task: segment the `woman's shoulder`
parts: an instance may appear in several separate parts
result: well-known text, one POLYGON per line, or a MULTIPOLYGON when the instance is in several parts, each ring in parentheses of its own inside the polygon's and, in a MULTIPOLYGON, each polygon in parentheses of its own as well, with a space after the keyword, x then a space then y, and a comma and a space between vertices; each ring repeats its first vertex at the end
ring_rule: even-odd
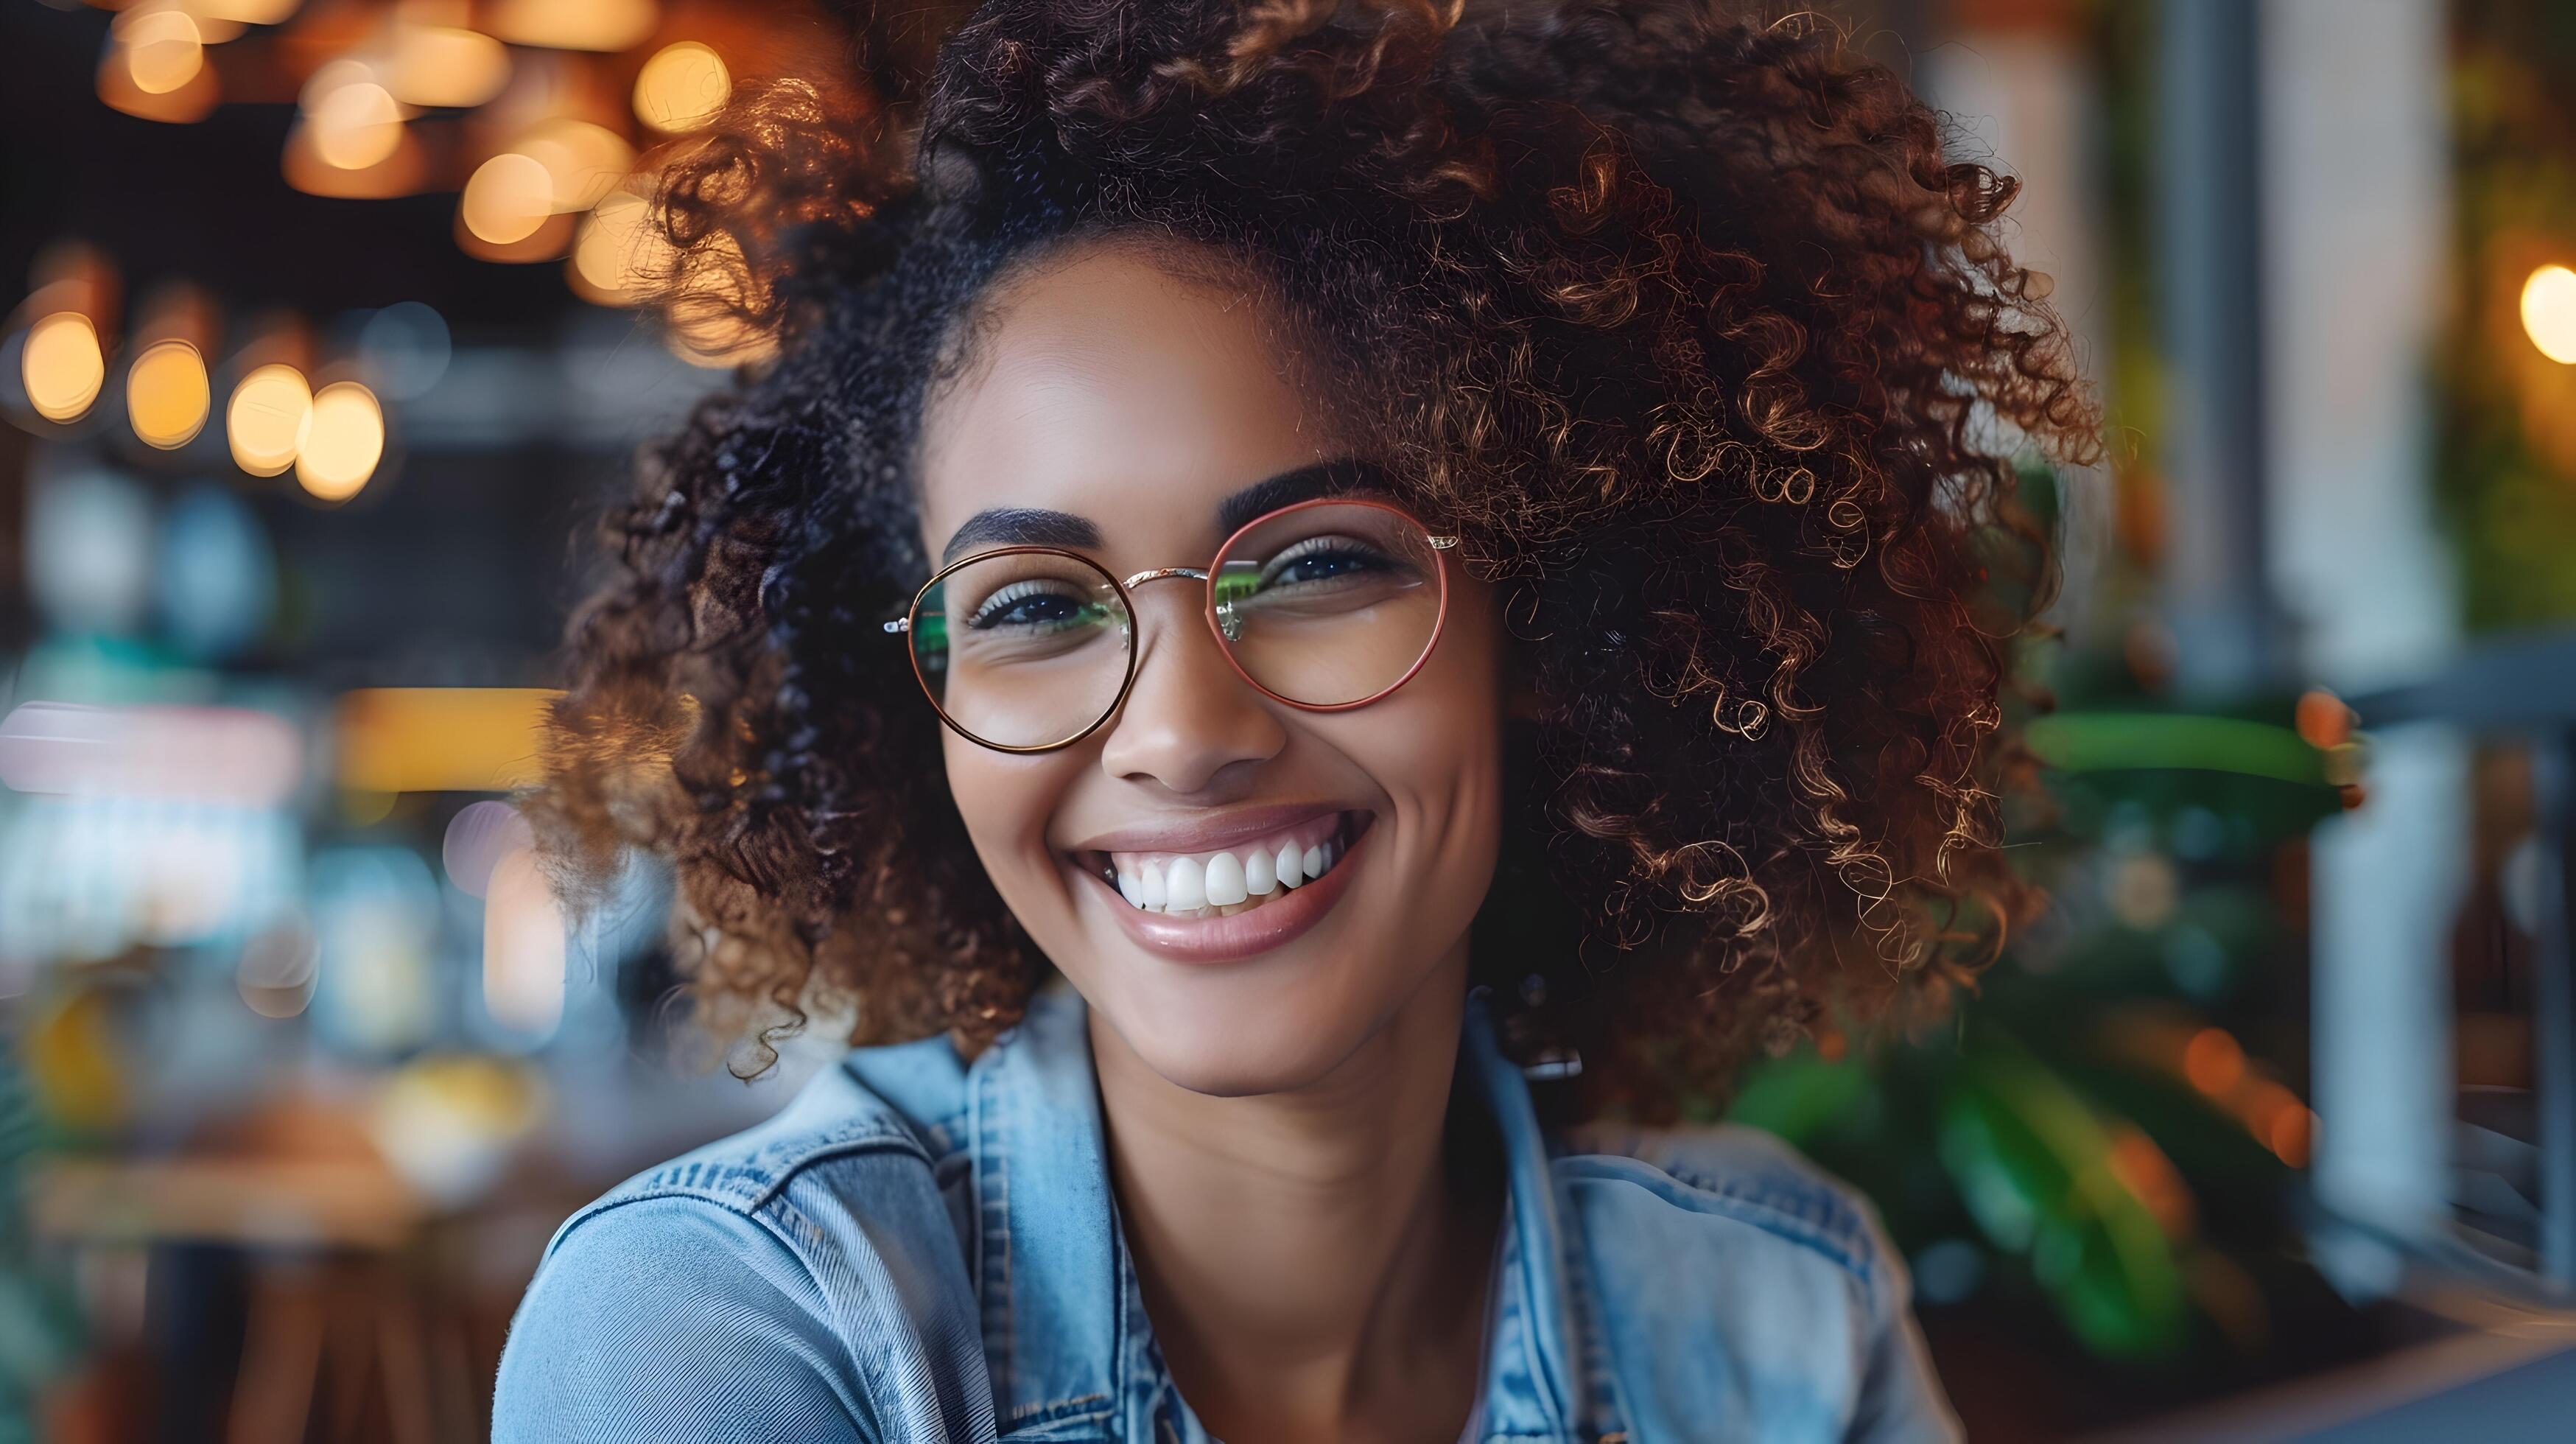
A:
POLYGON ((576 1212, 555 1231, 510 1327, 496 1389, 494 1438, 656 1437, 699 1406, 732 1410, 754 1402, 783 1438, 890 1438, 867 1381, 887 1374, 944 1382, 949 1418, 974 1414, 974 1390, 965 1384, 982 1362, 973 1289, 934 1166, 947 1151, 945 1122, 919 1120, 860 1081, 860 1071, 844 1066, 819 1074, 773 1119, 635 1175, 576 1212))
POLYGON ((1770 1134, 1728 1125, 1659 1129, 1597 1123, 1571 1130, 1559 1142, 1553 1166, 1572 1229, 1581 1237, 1590 1286, 1640 1437, 1688 1437, 1709 1417, 1759 1418, 1767 1437, 1897 1441, 1954 1440, 1960 1436, 1911 1316, 1905 1268, 1867 1201, 1770 1134))
POLYGON ((1874 1314, 1904 1307, 1905 1273, 1868 1200, 1768 1132, 1731 1124, 1654 1127, 1595 1121, 1566 1130, 1557 1141, 1554 1171, 1585 1213, 1586 1232, 1603 1241, 1651 1236, 1691 1240, 1719 1254, 1773 1253, 1805 1258, 1847 1279, 1874 1314))

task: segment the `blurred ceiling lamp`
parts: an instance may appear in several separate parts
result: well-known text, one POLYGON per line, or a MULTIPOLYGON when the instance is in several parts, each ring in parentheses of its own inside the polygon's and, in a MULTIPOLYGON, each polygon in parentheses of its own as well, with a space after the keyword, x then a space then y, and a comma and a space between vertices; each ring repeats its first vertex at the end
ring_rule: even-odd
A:
POLYGON ((659 23, 658 7, 653 0, 500 0, 491 13, 489 28, 499 39, 528 46, 609 52, 625 50, 645 42, 659 23))
POLYGON ((0 721, 0 781, 16 792, 78 796, 140 796, 218 801, 263 808, 283 803, 301 782, 305 748, 296 726, 275 714, 236 708, 161 705, 105 707, 38 701, 21 704, 0 721))
POLYGON ((649 59, 637 76, 633 100, 636 115, 651 127, 670 134, 702 128, 717 115, 730 97, 731 79, 723 60, 714 49, 697 41, 682 41, 666 47, 649 59))
POLYGON ((282 173, 290 185, 306 194, 345 199, 386 199, 415 193, 423 188, 427 173, 422 149, 406 127, 396 127, 397 144, 390 154, 373 166, 354 170, 337 166, 324 159, 317 146, 318 134, 309 119, 299 121, 290 131, 282 159, 282 173))
POLYGON ((2576 366, 2576 271, 2562 265, 2550 264, 2535 269, 2526 280, 2520 295, 2520 315, 2525 331, 2537 349, 2554 362, 2576 366))
POLYGON ((195 17, 175 4, 156 7, 135 7, 119 14, 111 26, 112 43, 121 49, 127 73, 138 91, 155 96, 171 94, 195 79, 204 67, 204 40, 195 17))
POLYGON ((575 290, 596 304, 619 306, 634 304, 646 290, 666 279, 677 253, 653 222, 653 207, 645 197, 622 189, 604 198, 583 221, 568 273, 575 290))
POLYGON ((596 205, 629 176, 637 157, 623 137, 599 124, 559 117, 537 125, 511 149, 540 163, 549 178, 549 208, 556 213, 580 213, 596 205))
POLYGON ((234 389, 226 413, 227 432, 233 459, 244 471, 257 476, 275 476, 293 467, 310 423, 314 399, 304 375, 291 365, 272 363, 251 369, 234 389))
POLYGON ((97 94, 108 106, 139 118, 170 123, 192 123, 210 112, 221 96, 214 68, 203 63, 205 36, 196 18, 176 5, 162 4, 131 9, 114 21, 95 78, 97 94))
POLYGON ((28 334, 21 358, 22 381, 31 407, 48 421, 69 422, 83 415, 95 401, 105 381, 104 359, 97 332, 89 317, 75 312, 58 312, 38 320, 28 334))
POLYGON ((304 120, 315 152, 327 165, 344 170, 366 170, 389 159, 402 143, 404 111, 392 94, 374 78, 372 69, 357 61, 337 60, 323 66, 306 87, 303 100, 304 120))
POLYGON ((196 347, 185 340, 171 339, 152 344, 137 357, 127 375, 128 418, 137 437, 157 449, 171 450, 187 445, 203 430, 210 408, 210 387, 205 365, 196 347))
POLYGON ((373 393, 359 382, 345 381, 327 385, 314 395, 295 463, 297 481, 317 499, 339 503, 364 488, 382 458, 386 439, 384 415, 373 393))
POLYGON ((300 0, 188 0, 190 8, 201 17, 241 24, 274 25, 288 18, 299 8, 300 0))
POLYGON ((501 43, 486 35, 456 26, 410 23, 397 15, 390 58, 384 67, 384 84, 394 99, 408 105, 435 108, 471 108, 489 101, 505 87, 511 74, 510 54, 501 43))
POLYGON ((340 786, 355 792, 508 791, 534 784, 543 778, 540 757, 546 711, 561 693, 545 689, 383 688, 350 691, 339 700, 337 722, 337 773, 340 786))
POLYGON ((574 219, 566 215, 551 215, 531 234, 519 241, 499 245, 483 240, 465 226, 461 214, 454 229, 454 237, 460 249, 475 258, 496 263, 519 264, 542 262, 560 258, 566 254, 575 231, 574 219))
POLYGON ((508 246, 533 236, 553 213, 554 179, 544 164, 532 156, 512 150, 493 157, 479 166, 465 185, 458 213, 465 228, 478 238, 497 246, 508 246))
POLYGON ((483 993, 486 1010, 495 1022, 522 1034, 549 1036, 559 1024, 565 1006, 567 921, 533 849, 520 849, 505 855, 492 870, 485 906, 483 993))

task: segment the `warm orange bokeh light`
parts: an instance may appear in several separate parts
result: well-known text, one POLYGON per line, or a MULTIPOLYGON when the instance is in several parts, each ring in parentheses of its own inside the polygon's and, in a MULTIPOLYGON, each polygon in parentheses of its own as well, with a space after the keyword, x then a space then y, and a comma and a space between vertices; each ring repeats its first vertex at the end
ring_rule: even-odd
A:
POLYGON ((2225 1030, 2212 1027, 2198 1032, 2186 1046, 2183 1061, 2184 1076, 2197 1090, 2214 1097, 2230 1093, 2246 1076, 2246 1059, 2241 1045, 2225 1030))
POLYGON ((510 78, 512 68, 507 48, 489 36, 454 26, 406 23, 397 19, 390 62, 385 68, 384 87, 402 104, 434 108, 466 108, 480 105, 498 95, 510 78))
POLYGON ((628 49, 648 39, 660 18, 655 0, 500 0, 490 13, 489 29, 502 40, 529 46, 612 52, 628 49))
POLYGON ((126 70, 136 89, 148 95, 166 95, 181 89, 198 76, 204 65, 203 40, 195 18, 183 10, 173 8, 120 15, 112 33, 123 52, 126 70))
POLYGON ((2576 270, 2556 264, 2537 267, 2525 281, 2520 298, 2520 316, 2524 328, 2533 345, 2551 361, 2576 366, 2576 270))
POLYGON ((127 401, 130 424, 138 438, 158 449, 175 449, 185 445, 202 431, 210 410, 210 386, 203 359, 195 347, 184 340, 165 340, 146 349, 134 362, 128 374, 127 401))
POLYGON ((696 41, 682 41, 666 47, 649 59, 637 76, 633 98, 636 115, 651 127, 669 134, 701 128, 715 117, 730 97, 731 77, 721 57, 711 47, 696 41))
POLYGON ((465 226, 476 236, 495 245, 508 245, 533 235, 552 213, 552 179, 543 165, 530 156, 513 151, 492 157, 477 168, 465 187, 458 212, 465 226))
POLYGON ((671 245, 653 223, 653 209, 648 199, 627 190, 609 194, 584 219, 572 259, 572 281, 585 298, 606 305, 628 305, 637 300, 644 290, 666 278, 676 257, 671 245))
POLYGON ((96 329, 89 317, 75 312, 62 312, 44 317, 30 329, 21 358, 22 381, 31 406, 43 418, 60 423, 75 420, 88 410, 102 389, 105 377, 104 359, 96 329))
POLYGON ((345 170, 364 170, 383 162, 399 148, 403 133, 401 108, 389 91, 372 80, 354 79, 330 86, 308 102, 306 118, 315 151, 328 165, 345 170))
POLYGON ((275 476, 294 466, 312 413, 313 397, 305 377, 292 365, 274 363, 254 368, 236 386, 227 409, 227 434, 236 464, 252 475, 275 476))
POLYGON ((326 501, 343 501, 363 489, 382 457, 386 436, 382 410, 371 390, 356 382, 345 381, 326 386, 314 396, 295 468, 298 481, 309 494, 326 501))
POLYGON ((2329 750, 2352 740, 2353 718, 2350 708, 2335 694, 2322 688, 2312 688, 2301 695, 2296 704, 2294 715, 2295 730, 2302 739, 2320 750, 2329 750))

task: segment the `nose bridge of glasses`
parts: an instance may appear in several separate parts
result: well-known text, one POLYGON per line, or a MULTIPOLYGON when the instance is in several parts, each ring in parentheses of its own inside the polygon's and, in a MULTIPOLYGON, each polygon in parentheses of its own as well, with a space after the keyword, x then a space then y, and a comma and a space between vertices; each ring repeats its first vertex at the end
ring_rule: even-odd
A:
POLYGON ((1174 579, 1190 580, 1204 582, 1208 577, 1207 571, 1191 568, 1157 568, 1136 573, 1124 579, 1122 586, 1130 590, 1150 582, 1174 579))

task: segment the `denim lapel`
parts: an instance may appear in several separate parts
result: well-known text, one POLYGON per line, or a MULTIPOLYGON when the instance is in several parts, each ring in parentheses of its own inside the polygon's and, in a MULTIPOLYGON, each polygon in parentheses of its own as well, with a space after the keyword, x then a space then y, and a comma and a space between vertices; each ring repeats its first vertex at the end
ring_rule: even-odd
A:
POLYGON ((1548 1148, 1522 1070, 1500 1051, 1480 988, 1467 999, 1459 1062, 1489 1110, 1502 1143, 1507 1177, 1507 1205, 1497 1299, 1485 1363, 1483 1439, 1566 1439, 1589 1414, 1584 1381, 1599 1372, 1588 1355, 1579 1362, 1574 1351, 1586 1335, 1579 1329, 1575 1290, 1581 1286, 1563 1228, 1548 1148))
POLYGON ((984 1053, 970 1069, 969 1128, 977 1221, 976 1269, 986 1353, 1002 1434, 1027 1439, 1104 1437, 1120 1404, 1126 1304, 1100 1112, 1081 999, 1058 981, 1038 991, 1020 1024, 984 1053))

